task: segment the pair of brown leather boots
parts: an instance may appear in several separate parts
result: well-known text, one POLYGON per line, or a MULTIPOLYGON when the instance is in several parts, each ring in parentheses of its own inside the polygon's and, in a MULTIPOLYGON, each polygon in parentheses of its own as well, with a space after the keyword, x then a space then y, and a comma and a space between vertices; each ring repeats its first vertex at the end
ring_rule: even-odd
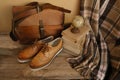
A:
POLYGON ((21 51, 18 55, 18 60, 21 64, 22 63, 26 62, 31 61, 30 64, 29 64, 33 71, 34 70, 39 70, 49 65, 56 56, 57 54, 61 52, 63 48, 62 49, 63 42, 61 38, 57 38, 53 40, 52 41, 53 37, 51 36, 43 40, 41 40, 30 46, 21 51))

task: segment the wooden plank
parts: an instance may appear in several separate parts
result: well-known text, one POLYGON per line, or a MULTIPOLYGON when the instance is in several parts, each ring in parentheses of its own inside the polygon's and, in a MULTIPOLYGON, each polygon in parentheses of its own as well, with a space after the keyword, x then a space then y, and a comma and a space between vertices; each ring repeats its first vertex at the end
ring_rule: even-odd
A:
POLYGON ((68 57, 66 53, 62 52, 61 54, 57 56, 49 66, 41 70, 37 71, 32 71, 29 66, 29 63, 21 64, 17 61, 16 57, 17 59, 17 56, 15 55, 4 55, 0 56, 0 77, 10 77, 15 78, 23 76, 26 77, 41 77, 51 79, 79 79, 80 77, 79 73, 78 73, 73 69, 72 69, 66 60, 66 57, 68 57), (11 73, 12 72, 14 73, 11 73))
POLYGON ((20 48, 24 46, 24 45, 19 44, 19 42, 15 41, 17 42, 13 41, 12 40, 9 36, 10 35, 0 35, 0 48, 13 49, 20 48))
POLYGON ((72 57, 72 55, 68 54, 71 52, 64 50, 53 60, 53 61, 49 66, 41 70, 37 71, 32 71, 30 67, 29 66, 29 62, 27 63, 22 64, 17 61, 17 55, 21 49, 22 49, 26 46, 24 46, 12 41, 11 40, 8 35, 4 36, 0 36, 0 80, 17 80, 15 79, 20 80, 35 80, 44 79, 42 80, 47 79, 57 79, 61 80, 66 79, 64 80, 73 79, 81 79, 83 78, 79 75, 78 71, 77 73, 74 69, 73 70, 67 61, 65 60, 69 57, 72 57))
POLYGON ((40 76, 45 77, 51 79, 49 78, 54 79, 62 79, 60 78, 65 79, 69 79, 80 78, 79 74, 70 67, 68 63, 67 63, 63 57, 56 57, 54 61, 47 67, 42 70, 38 71, 35 72, 30 70, 30 68, 25 69, 25 72, 27 72, 23 75, 30 74, 32 75, 30 76, 40 76))

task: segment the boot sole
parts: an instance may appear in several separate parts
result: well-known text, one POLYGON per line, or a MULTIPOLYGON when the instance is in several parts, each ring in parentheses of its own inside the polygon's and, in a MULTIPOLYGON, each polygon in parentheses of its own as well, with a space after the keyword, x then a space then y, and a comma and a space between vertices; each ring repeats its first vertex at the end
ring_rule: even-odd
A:
POLYGON ((37 71, 42 69, 50 65, 53 60, 63 49, 62 47, 54 56, 49 63, 42 67, 38 68, 31 68, 32 71, 37 71))
POLYGON ((31 59, 21 60, 18 58, 17 57, 18 62, 23 63, 25 63, 31 61, 31 59))

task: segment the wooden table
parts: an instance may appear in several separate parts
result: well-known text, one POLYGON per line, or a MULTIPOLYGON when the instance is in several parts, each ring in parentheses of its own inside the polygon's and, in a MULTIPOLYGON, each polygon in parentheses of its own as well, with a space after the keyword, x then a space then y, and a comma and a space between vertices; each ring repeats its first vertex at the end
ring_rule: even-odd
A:
POLYGON ((25 46, 26 47, 25 45, 21 45, 17 42, 12 41, 9 37, 8 35, 0 35, 0 80, 36 80, 53 79, 57 79, 61 80, 66 79, 64 80, 75 79, 82 79, 82 76, 81 78, 78 72, 77 72, 73 69, 71 67, 67 61, 65 60, 69 57, 73 57, 69 54, 70 52, 63 49, 63 50, 53 61, 49 66, 41 70, 37 71, 31 71, 30 67, 29 66, 29 62, 27 63, 22 64, 18 62, 16 58, 17 58, 17 55, 21 49, 22 50, 25 46))

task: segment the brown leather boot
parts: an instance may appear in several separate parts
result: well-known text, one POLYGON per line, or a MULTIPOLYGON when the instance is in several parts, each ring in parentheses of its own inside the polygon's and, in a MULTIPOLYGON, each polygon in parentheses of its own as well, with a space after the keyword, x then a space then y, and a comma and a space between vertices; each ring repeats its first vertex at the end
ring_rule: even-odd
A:
POLYGON ((39 70, 49 65, 55 57, 56 55, 62 51, 62 48, 63 42, 61 38, 56 38, 56 39, 44 46, 40 51, 32 60, 30 64, 30 66, 32 69, 33 70, 39 70))
POLYGON ((41 49, 45 44, 47 42, 51 42, 49 41, 53 40, 53 36, 51 36, 46 38, 42 40, 41 40, 30 46, 21 51, 18 55, 18 61, 22 63, 30 61, 41 49))

